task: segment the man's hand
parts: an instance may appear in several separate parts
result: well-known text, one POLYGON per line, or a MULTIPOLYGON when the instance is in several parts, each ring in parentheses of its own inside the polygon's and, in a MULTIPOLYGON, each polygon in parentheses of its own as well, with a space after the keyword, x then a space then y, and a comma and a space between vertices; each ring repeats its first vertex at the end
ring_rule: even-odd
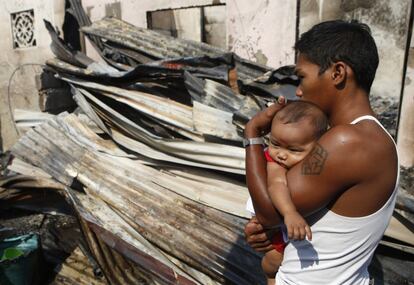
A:
POLYGON ((310 228, 303 217, 296 211, 292 211, 290 212, 285 214, 284 219, 285 226, 286 226, 289 239, 294 240, 301 240, 305 239, 306 236, 308 240, 312 240, 312 233, 310 228))
POLYGON ((269 236, 271 233, 265 231, 263 227, 258 221, 256 217, 252 217, 250 221, 246 224, 245 229, 245 237, 248 244, 255 250, 259 252, 263 252, 264 253, 273 249, 273 247, 270 241, 270 236, 269 236))
POLYGON ((286 105, 286 100, 284 96, 280 96, 277 102, 271 105, 262 111, 258 113, 246 124, 245 129, 245 137, 248 138, 257 137, 265 135, 270 131, 271 123, 276 113, 280 110, 286 105))

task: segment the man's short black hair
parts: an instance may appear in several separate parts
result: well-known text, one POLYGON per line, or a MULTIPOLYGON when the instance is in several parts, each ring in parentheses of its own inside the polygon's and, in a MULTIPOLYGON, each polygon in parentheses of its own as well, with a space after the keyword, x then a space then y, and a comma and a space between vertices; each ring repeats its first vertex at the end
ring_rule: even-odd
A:
POLYGON ((340 20, 331 21, 323 22, 314 26, 308 31, 302 34, 295 46, 295 50, 306 56, 308 60, 320 66, 320 74, 327 70, 332 64, 339 61, 343 61, 351 67, 355 75, 356 81, 359 86, 369 93, 378 65, 379 61, 377 48, 369 27, 366 25, 355 20, 348 22, 340 20))
POLYGON ((301 121, 308 120, 314 128, 314 139, 318 139, 327 131, 328 125, 328 120, 326 116, 320 108, 316 105, 310 102, 304 101, 293 101, 275 114, 274 120, 279 120, 283 124, 297 123, 301 121))

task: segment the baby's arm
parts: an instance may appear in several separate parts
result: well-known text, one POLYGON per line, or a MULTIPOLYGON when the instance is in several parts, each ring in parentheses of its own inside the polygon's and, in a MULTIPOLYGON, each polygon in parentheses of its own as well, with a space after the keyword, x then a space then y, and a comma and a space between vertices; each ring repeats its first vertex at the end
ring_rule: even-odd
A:
POLYGON ((276 162, 268 162, 267 165, 268 192, 273 204, 283 216, 285 224, 286 225, 289 239, 298 240, 303 240, 307 236, 308 240, 311 240, 312 236, 310 228, 302 216, 297 211, 295 206, 292 201, 289 190, 287 186, 286 174, 287 170, 276 162))

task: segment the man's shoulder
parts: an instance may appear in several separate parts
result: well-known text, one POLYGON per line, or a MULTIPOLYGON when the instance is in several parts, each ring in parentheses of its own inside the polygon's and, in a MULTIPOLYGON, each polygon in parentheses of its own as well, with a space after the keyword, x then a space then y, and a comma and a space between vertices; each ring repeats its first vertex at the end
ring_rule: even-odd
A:
POLYGON ((352 146, 356 144, 361 147, 365 145, 372 146, 374 141, 376 146, 383 147, 395 146, 393 142, 390 135, 379 125, 373 121, 366 122, 370 124, 365 126, 350 124, 337 125, 337 126, 331 128, 322 136, 320 141, 326 143, 332 143, 338 146, 352 146))
POLYGON ((373 125, 359 126, 349 124, 347 125, 339 125, 332 128, 325 133, 320 139, 318 143, 329 152, 336 157, 339 156, 343 162, 348 160, 354 165, 353 161, 358 157, 357 161, 362 165, 376 163, 380 157, 392 159, 396 156, 396 148, 390 136, 377 124, 375 128, 373 125), (360 160, 363 156, 364 160, 360 160))
POLYGON ((351 125, 339 125, 329 129, 319 140, 319 144, 328 147, 332 146, 336 149, 340 149, 342 151, 346 150, 347 148, 357 146, 355 145, 360 145, 366 141, 366 138, 356 129, 351 125))

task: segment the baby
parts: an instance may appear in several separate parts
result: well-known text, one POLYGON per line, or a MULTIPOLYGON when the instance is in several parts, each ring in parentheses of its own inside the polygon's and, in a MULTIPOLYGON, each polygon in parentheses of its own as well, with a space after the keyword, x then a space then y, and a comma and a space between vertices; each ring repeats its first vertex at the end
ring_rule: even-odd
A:
MULTIPOLYGON (((267 163, 268 192, 273 204, 284 218, 285 229, 279 232, 271 239, 274 249, 266 253, 262 260, 262 267, 268 279, 268 285, 275 284, 275 275, 282 261, 285 242, 287 241, 286 234, 289 239, 298 240, 303 240, 306 236, 310 241, 312 237, 310 228, 303 217, 298 213, 292 201, 286 182, 286 171, 304 159, 312 150, 321 136, 328 129, 328 120, 324 113, 315 105, 311 103, 303 101, 296 101, 289 104, 277 113, 273 119, 269 139, 269 147, 264 150, 267 163)), ((254 213, 251 201, 249 198, 247 209, 254 213)))

